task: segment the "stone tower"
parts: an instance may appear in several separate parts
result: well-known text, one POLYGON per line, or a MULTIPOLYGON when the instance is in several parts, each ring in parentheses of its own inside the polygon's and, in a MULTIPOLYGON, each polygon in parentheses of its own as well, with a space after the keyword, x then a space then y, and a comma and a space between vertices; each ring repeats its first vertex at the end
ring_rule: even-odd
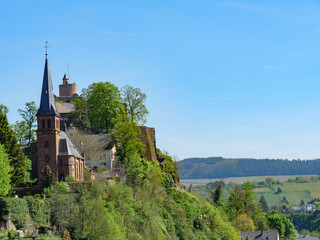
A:
POLYGON ((69 79, 65 73, 63 79, 63 84, 59 85, 59 95, 58 100, 68 103, 72 101, 77 95, 78 97, 77 90, 77 84, 74 83, 70 84, 69 83, 69 79))
POLYGON ((54 179, 58 180, 58 160, 59 142, 61 137, 60 132, 60 115, 57 110, 54 97, 51 76, 49 68, 47 54, 46 55, 41 96, 40 107, 37 113, 37 121, 38 125, 37 136, 37 169, 38 177, 39 181, 42 181, 44 174, 44 169, 47 165, 50 167, 54 177, 54 179))

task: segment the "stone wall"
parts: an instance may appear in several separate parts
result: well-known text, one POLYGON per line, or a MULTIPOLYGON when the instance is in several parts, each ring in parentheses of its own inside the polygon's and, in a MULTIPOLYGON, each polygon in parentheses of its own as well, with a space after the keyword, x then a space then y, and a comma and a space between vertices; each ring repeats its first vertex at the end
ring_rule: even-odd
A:
POLYGON ((155 135, 155 130, 154 128, 150 128, 145 126, 141 126, 141 134, 139 137, 145 145, 145 151, 143 155, 143 156, 147 161, 151 161, 155 160, 155 161, 159 160, 157 158, 156 142, 155 135))
POLYGON ((59 85, 59 97, 72 97, 73 95, 77 95, 77 84, 73 83, 74 84, 63 84, 59 85))

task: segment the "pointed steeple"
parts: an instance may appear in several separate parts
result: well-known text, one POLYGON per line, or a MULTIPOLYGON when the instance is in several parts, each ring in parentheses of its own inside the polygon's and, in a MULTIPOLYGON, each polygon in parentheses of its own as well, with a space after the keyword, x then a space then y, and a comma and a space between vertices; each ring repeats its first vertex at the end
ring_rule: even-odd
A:
POLYGON ((49 69, 47 53, 46 52, 46 57, 44 71, 42 89, 40 105, 40 107, 37 113, 37 115, 47 115, 52 114, 59 115, 59 114, 56 108, 55 99, 54 97, 52 84, 50 71, 49 69))

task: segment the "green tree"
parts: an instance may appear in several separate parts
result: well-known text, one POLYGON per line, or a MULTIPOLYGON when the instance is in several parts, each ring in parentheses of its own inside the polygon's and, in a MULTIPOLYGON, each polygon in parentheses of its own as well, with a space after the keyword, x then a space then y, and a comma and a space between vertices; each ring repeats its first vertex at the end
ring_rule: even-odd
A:
POLYGON ((83 131, 88 132, 91 130, 91 125, 89 117, 89 113, 90 111, 89 106, 87 102, 82 96, 75 98, 72 102, 74 106, 74 111, 68 114, 68 119, 67 121, 68 125, 72 124, 83 131))
POLYGON ((259 201, 259 202, 261 205, 263 212, 268 212, 269 210, 269 208, 266 200, 264 196, 265 195, 262 195, 259 201))
POLYGON ((18 139, 20 146, 24 140, 25 140, 28 135, 28 129, 27 129, 25 121, 16 121, 13 125, 12 123, 12 128, 14 131, 18 139))
POLYGON ((0 111, 4 112, 3 113, 7 114, 9 110, 8 110, 7 106, 6 106, 2 104, 0 104, 0 111))
POLYGON ((290 220, 283 215, 278 213, 277 211, 273 211, 269 212, 265 215, 268 222, 269 227, 272 229, 277 229, 279 233, 281 239, 285 239, 290 240, 296 239, 295 236, 295 231, 294 226, 290 221, 290 220))
POLYGON ((134 88, 128 84, 121 89, 123 100, 124 104, 125 102, 126 111, 130 121, 133 122, 144 125, 146 122, 146 118, 149 112, 148 111, 144 103, 146 99, 146 94, 141 91, 142 90, 138 88, 134 88))
POLYGON ((211 200, 212 198, 213 203, 219 205, 220 199, 221 199, 222 191, 222 186, 220 183, 213 192, 212 190, 211 196, 211 200))
POLYGON ((111 136, 111 142, 117 145, 117 155, 119 159, 120 162, 125 163, 129 162, 131 160, 129 159, 138 158, 136 157, 144 151, 144 145, 141 140, 138 136, 139 136, 141 132, 140 127, 136 126, 137 125, 133 122, 129 122, 127 118, 125 117, 124 116, 124 120, 119 120, 115 126, 115 129, 112 131, 111 136))
POLYGON ((94 83, 88 86, 88 88, 82 90, 82 96, 88 105, 89 111, 89 118, 91 125, 95 130, 99 132, 104 131, 108 131, 114 127, 116 123, 116 119, 120 116, 124 114, 124 107, 122 103, 121 95, 119 89, 114 85, 109 82, 97 82, 99 83, 94 83))
POLYGON ((25 178, 26 169, 25 156, 22 151, 21 147, 18 143, 17 138, 14 132, 10 126, 9 126, 7 117, 5 111, 0 110, 0 144, 3 144, 6 151, 8 155, 10 160, 10 164, 12 168, 12 183, 14 186, 18 186, 18 185, 23 183, 25 178))
POLYGON ((36 117, 37 109, 36 105, 34 101, 29 102, 25 103, 25 108, 24 110, 20 109, 18 109, 18 111, 22 117, 24 119, 27 130, 28 134, 27 132, 28 145, 30 145, 32 139, 33 140, 34 140, 36 131, 35 129, 36 127, 35 123, 37 119, 36 117))
POLYGON ((46 166, 44 170, 44 176, 42 184, 43 188, 50 188, 52 185, 54 181, 53 176, 53 174, 50 167, 48 166, 46 166))
POLYGON ((261 211, 260 208, 259 204, 255 202, 256 197, 253 190, 252 185, 250 182, 246 182, 241 185, 235 185, 235 186, 229 198, 228 197, 228 202, 226 206, 226 210, 228 211, 232 218, 234 218, 242 213, 246 213, 249 217, 251 217, 255 215, 261 211))
POLYGON ((5 150, 3 145, 1 143, 0 145, 0 198, 1 196, 5 196, 8 194, 11 187, 10 182, 11 184, 11 171, 12 169, 10 165, 10 161, 8 155, 5 150))
POLYGON ((247 214, 243 213, 239 215, 238 215, 235 220, 235 224, 237 228, 241 231, 254 231, 255 229, 254 223, 253 221, 247 214))

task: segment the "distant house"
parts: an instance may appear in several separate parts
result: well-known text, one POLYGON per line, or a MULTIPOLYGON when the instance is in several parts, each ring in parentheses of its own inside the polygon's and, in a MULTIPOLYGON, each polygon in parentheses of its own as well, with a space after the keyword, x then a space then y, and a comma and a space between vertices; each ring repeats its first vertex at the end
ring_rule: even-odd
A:
POLYGON ((315 205, 311 204, 306 204, 302 206, 296 211, 299 212, 310 212, 317 209, 315 205))
POLYGON ((240 237, 244 240, 280 240, 278 231, 255 231, 253 232, 240 232, 240 237))

